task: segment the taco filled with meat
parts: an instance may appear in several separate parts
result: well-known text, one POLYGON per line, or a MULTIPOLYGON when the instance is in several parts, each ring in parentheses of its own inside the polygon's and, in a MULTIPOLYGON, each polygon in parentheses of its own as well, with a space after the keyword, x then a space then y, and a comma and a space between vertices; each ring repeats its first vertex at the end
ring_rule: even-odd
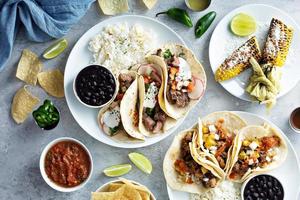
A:
POLYGON ((192 142, 193 134, 195 134, 197 130, 191 129, 182 132, 175 137, 170 147, 165 156, 163 166, 164 173, 167 183, 172 189, 182 191, 193 193, 201 193, 216 187, 225 176, 223 171, 218 169, 216 165, 211 165, 207 164, 205 159, 205 155, 198 156, 193 148, 192 142))
POLYGON ((126 141, 130 142, 138 140, 144 140, 144 135, 139 131, 138 126, 139 115, 138 110, 138 77, 137 73, 133 71, 124 70, 118 75, 118 80, 117 87, 119 88, 116 97, 112 103, 105 107, 101 109, 98 115, 98 122, 101 129, 109 136, 118 141, 126 141))
POLYGON ((169 44, 157 50, 151 54, 158 57, 163 60, 162 65, 164 81, 164 88, 163 92, 159 94, 159 103, 166 114, 175 119, 178 119, 184 116, 191 108, 197 104, 203 95, 206 87, 206 77, 204 69, 191 50, 181 45, 177 44, 169 44))
POLYGON ((139 80, 139 103, 140 101, 139 110, 139 129, 144 135, 149 136, 153 136, 156 134, 162 133, 166 131, 175 125, 177 121, 169 117, 161 108, 158 101, 158 95, 163 92, 163 78, 161 66, 157 63, 162 62, 155 57, 151 56, 147 59, 149 63, 141 65, 138 69, 138 74, 140 75, 139 80))
POLYGON ((199 119, 198 127, 199 135, 195 135, 194 141, 195 139, 199 145, 198 150, 202 151, 207 152, 209 156, 209 160, 218 165, 224 172, 228 172, 231 161, 231 158, 233 150, 233 143, 239 130, 247 125, 243 119, 237 115, 231 112, 225 111, 220 112, 215 112, 208 115, 201 120, 199 119))
POLYGON ((278 131, 266 124, 263 126, 257 126, 253 125, 245 127, 240 131, 237 139, 234 144, 234 148, 232 162, 227 177, 230 180, 237 182, 243 182, 250 176, 268 171, 278 167, 285 161, 288 151, 287 145, 283 137, 278 131))

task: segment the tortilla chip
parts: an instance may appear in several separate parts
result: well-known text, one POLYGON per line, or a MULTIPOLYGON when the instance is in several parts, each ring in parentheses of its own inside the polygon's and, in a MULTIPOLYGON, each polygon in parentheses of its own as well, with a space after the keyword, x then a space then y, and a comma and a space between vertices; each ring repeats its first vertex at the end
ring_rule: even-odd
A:
POLYGON ((39 73, 37 77, 38 77, 38 81, 41 87, 49 94, 55 97, 64 97, 64 85, 63 83, 64 79, 63 75, 60 70, 56 69, 52 70, 51 70, 39 73))
POLYGON ((115 192, 92 192, 92 195, 91 200, 115 200, 115 192))
POLYGON ((18 124, 23 123, 27 118, 29 114, 33 111, 34 107, 38 104, 40 100, 29 92, 28 92, 26 88, 27 87, 25 84, 25 86, 18 90, 14 96, 11 108, 11 113, 12 117, 15 121, 18 124))
POLYGON ((98 0, 99 5, 102 11, 105 15, 115 15, 121 13, 127 12, 129 8, 128 5, 128 1, 126 0, 98 0))
POLYGON ((37 55, 31 51, 27 49, 24 49, 22 53, 22 55, 19 61, 16 74, 16 77, 23 81, 27 83, 27 84, 36 85, 37 79, 37 74, 41 71, 42 67, 42 63, 39 59, 37 55))
MULTIPOLYGON (((147 191, 141 190, 141 188, 139 187, 136 186, 138 185, 133 185, 133 187, 137 190, 140 195, 142 199, 143 200, 150 200, 150 193, 147 191)), ((125 184, 122 183, 111 183, 108 188, 108 192, 113 192, 117 190, 125 184)))
POLYGON ((124 184, 123 186, 116 191, 115 192, 115 199, 118 200, 116 199, 125 200, 142 200, 141 196, 140 195, 136 189, 130 185, 124 184))
POLYGON ((157 2, 157 0, 143 0, 143 2, 146 6, 148 9, 152 9, 157 2))

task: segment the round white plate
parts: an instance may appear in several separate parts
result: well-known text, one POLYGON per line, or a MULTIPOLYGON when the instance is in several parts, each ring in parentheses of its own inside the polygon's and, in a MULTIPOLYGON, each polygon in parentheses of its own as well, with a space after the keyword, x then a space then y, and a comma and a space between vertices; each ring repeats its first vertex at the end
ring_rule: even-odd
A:
MULTIPOLYGON (((234 35, 231 31, 229 27, 232 18, 237 14, 242 12, 250 15, 254 17, 258 25, 256 31, 253 35, 257 37, 262 50, 263 45, 264 46, 270 22, 273 17, 278 18, 288 25, 292 26, 294 29, 294 34, 289 53, 285 64, 282 68, 281 90, 278 96, 278 98, 286 94, 295 87, 300 78, 300 72, 299 68, 300 64, 300 46, 298 41, 300 41, 300 29, 296 22, 286 13, 272 6, 260 4, 250 4, 238 8, 232 11, 223 18, 216 27, 211 38, 209 48, 209 58, 212 70, 215 73, 218 67, 231 53, 245 42, 250 37, 239 37, 234 35)), ((248 101, 253 101, 244 89, 248 84, 248 80, 252 73, 252 69, 247 69, 238 76, 229 80, 220 83, 229 93, 241 99, 248 101)))
MULTIPOLYGON (((300 179, 294 177, 300 177, 300 166, 297 155, 292 145, 288 139, 285 135, 276 125, 269 121, 257 115, 246 112, 236 111, 232 111, 237 114, 241 117, 250 125, 260 125, 264 123, 267 123, 278 130, 282 134, 286 141, 288 146, 288 155, 285 162, 278 168, 269 172, 268 174, 274 175, 280 180, 283 185, 285 189, 285 200, 296 200, 299 195, 300 189, 300 179)), ((170 187, 167 187, 168 193, 170 200, 189 200, 189 193, 172 190, 170 187)))
POLYGON ((64 79, 64 87, 66 100, 69 108, 73 116, 79 125, 90 135, 99 141, 112 146, 124 148, 135 148, 147 146, 156 143, 170 135, 181 123, 183 120, 178 121, 177 125, 164 134, 151 138, 147 138, 145 142, 137 143, 123 143, 112 140, 109 136, 105 135, 103 131, 99 129, 97 122, 98 109, 89 108, 81 104, 76 98, 73 91, 73 81, 79 71, 90 63, 92 59, 92 53, 88 49, 88 43, 95 35, 102 31, 103 28, 108 25, 122 23, 126 22, 130 26, 135 24, 139 24, 145 28, 153 31, 157 36, 157 44, 159 45, 170 42, 185 44, 178 34, 165 25, 151 18, 134 15, 121 15, 123 16, 113 17, 101 22, 90 29, 77 41, 70 54, 65 68, 64 79))

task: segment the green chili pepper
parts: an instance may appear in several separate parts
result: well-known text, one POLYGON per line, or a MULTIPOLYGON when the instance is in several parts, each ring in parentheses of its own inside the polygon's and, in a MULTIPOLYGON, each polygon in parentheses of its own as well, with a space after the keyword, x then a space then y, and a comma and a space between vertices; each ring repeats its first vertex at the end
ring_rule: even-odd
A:
POLYGON ((33 111, 33 113, 32 114, 36 122, 40 128, 49 129, 53 128, 58 124, 59 120, 59 113, 57 109, 50 100, 46 99, 43 104, 37 110, 33 111))
POLYGON ((192 21, 188 14, 186 10, 178 8, 172 8, 164 12, 157 13, 156 16, 157 18, 157 16, 162 14, 166 14, 171 18, 189 27, 192 27, 193 25, 192 21))
POLYGON ((198 20, 195 26, 195 34, 196 38, 200 38, 207 30, 214 20, 216 16, 216 12, 214 11, 212 11, 208 13, 202 17, 198 20))
POLYGON ((172 53, 171 53, 170 49, 167 49, 163 54, 164 59, 168 59, 172 57, 172 53))

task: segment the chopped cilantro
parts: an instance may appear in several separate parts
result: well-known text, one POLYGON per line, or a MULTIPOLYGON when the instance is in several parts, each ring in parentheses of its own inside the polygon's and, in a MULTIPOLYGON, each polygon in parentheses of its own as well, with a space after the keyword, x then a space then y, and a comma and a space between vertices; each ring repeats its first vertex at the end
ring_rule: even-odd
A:
POLYGON ((115 135, 115 133, 119 130, 119 126, 117 126, 113 128, 109 127, 111 128, 109 128, 111 136, 115 135))
POLYGON ((163 54, 164 59, 167 59, 171 58, 172 54, 170 50, 171 49, 167 49, 163 54))
POLYGON ((145 91, 147 91, 149 89, 150 85, 151 84, 147 83, 145 85, 145 91))
POLYGON ((146 108, 146 114, 152 118, 153 118, 155 113, 154 112, 154 108, 146 108))

